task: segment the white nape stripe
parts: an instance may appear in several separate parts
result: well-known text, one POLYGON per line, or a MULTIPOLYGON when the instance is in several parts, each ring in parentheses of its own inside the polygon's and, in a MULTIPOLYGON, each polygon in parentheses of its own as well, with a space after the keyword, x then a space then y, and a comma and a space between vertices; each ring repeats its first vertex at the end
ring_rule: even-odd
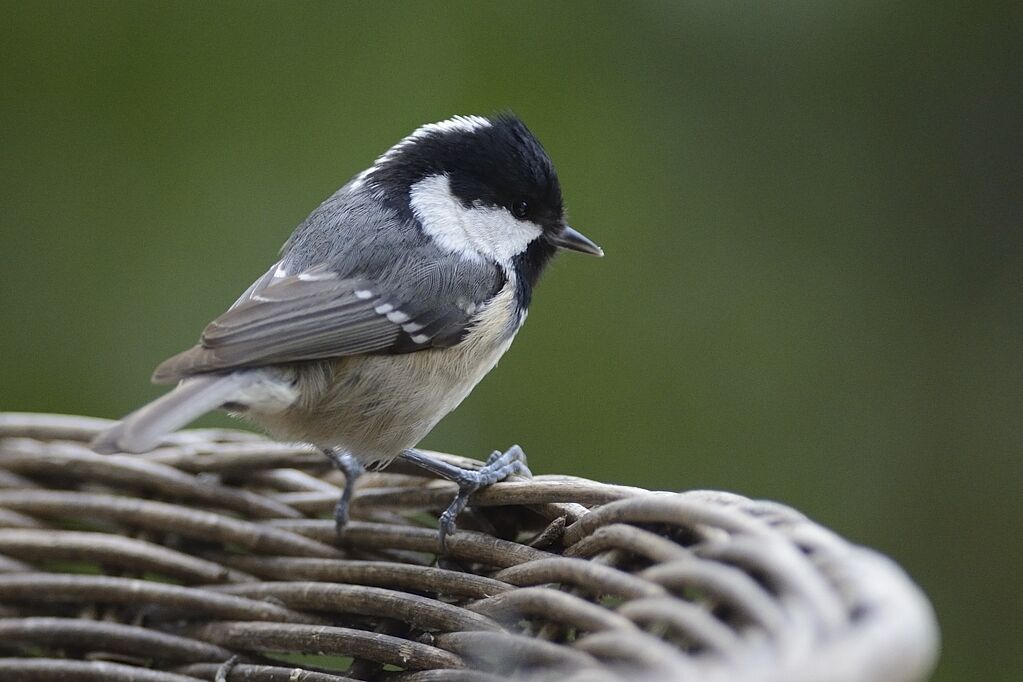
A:
POLYGON ((443 121, 422 125, 389 149, 378 161, 393 157, 397 152, 418 140, 430 135, 457 132, 469 132, 493 125, 485 117, 471 116, 456 116, 443 121))
POLYGON ((487 118, 471 115, 469 116, 456 116, 443 121, 423 125, 401 140, 374 161, 371 167, 360 173, 354 180, 353 189, 360 187, 365 183, 366 179, 370 174, 395 157, 398 153, 418 140, 433 134, 439 134, 451 132, 469 132, 492 125, 487 118))
POLYGON ((518 221, 506 208, 477 206, 466 208, 451 191, 449 177, 443 173, 426 178, 414 184, 410 190, 411 208, 426 232, 444 249, 475 260, 490 259, 509 268, 512 258, 524 251, 531 242, 542 234, 541 227, 529 221, 518 221))
POLYGON ((434 133, 457 132, 469 132, 492 125, 488 119, 475 115, 457 115, 442 121, 422 125, 401 142, 407 142, 434 133))

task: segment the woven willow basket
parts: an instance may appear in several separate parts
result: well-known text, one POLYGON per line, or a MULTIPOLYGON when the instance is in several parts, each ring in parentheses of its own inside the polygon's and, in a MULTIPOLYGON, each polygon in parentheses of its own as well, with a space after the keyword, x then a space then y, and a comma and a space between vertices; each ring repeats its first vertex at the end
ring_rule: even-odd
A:
MULTIPOLYGON (((609 485, 567 476, 544 476, 498 484, 475 495, 443 557, 438 557, 436 517, 454 495, 454 486, 399 467, 364 476, 355 497, 352 522, 338 541, 330 515, 343 480, 318 452, 235 431, 207 430, 176 433, 158 450, 141 456, 99 456, 84 446, 108 421, 83 417, 8 413, 0 416, 0 680, 129 680, 175 682, 215 679, 284 681, 393 680, 654 680, 772 682, 894 682, 926 679, 937 654, 937 630, 929 602, 899 568, 886 558, 842 539, 783 505, 717 492, 666 493, 609 485)), ((460 465, 480 463, 445 455, 460 465)))

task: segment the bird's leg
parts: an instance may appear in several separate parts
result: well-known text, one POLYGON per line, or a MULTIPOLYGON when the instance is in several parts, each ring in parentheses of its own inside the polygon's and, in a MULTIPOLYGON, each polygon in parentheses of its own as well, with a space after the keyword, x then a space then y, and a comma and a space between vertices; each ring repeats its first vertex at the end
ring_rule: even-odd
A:
POLYGON ((336 534, 340 535, 349 518, 349 507, 357 479, 364 473, 365 468, 359 460, 350 453, 334 449, 327 449, 323 451, 327 456, 345 476, 345 486, 334 511, 335 527, 336 534))
POLYGON ((505 452, 496 451, 491 454, 482 468, 478 470, 465 469, 412 449, 402 452, 401 457, 442 478, 455 482, 460 487, 454 499, 440 517, 440 542, 442 552, 446 550, 446 537, 456 531, 456 518, 467 506, 470 495, 479 489, 496 483, 516 474, 527 477, 533 476, 526 464, 526 455, 517 444, 505 452))

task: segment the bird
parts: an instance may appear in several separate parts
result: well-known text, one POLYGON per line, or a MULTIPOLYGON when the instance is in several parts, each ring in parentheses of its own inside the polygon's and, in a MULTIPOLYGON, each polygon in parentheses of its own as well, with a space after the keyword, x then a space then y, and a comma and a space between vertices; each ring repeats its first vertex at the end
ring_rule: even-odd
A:
POLYGON ((154 383, 177 383, 170 392, 124 417, 92 440, 96 453, 142 453, 156 448, 165 436, 208 412, 220 409, 253 422, 280 441, 309 443, 323 452, 345 475, 345 485, 333 513, 337 532, 343 532, 355 483, 368 466, 382 467, 399 457, 459 486, 457 494, 438 520, 441 549, 473 492, 513 475, 531 476, 520 447, 493 452, 481 469, 462 468, 415 448, 440 420, 459 405, 506 352, 526 318, 537 281, 558 250, 603 256, 602 248, 567 224, 559 179, 548 153, 519 117, 507 112, 489 116, 459 116, 417 127, 313 210, 284 243, 279 258, 223 313, 205 327, 197 344, 165 361, 152 373, 154 383))

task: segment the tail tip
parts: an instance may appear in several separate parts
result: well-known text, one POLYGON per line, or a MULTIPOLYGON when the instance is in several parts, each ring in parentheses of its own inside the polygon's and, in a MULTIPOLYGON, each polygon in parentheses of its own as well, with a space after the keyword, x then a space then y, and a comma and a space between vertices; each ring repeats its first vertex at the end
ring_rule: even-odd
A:
POLYGON ((91 450, 99 454, 113 454, 124 451, 120 444, 121 437, 123 434, 123 428, 122 423, 117 423, 116 425, 100 433, 90 442, 89 447, 91 450))
POLYGON ((113 426, 97 435, 89 444, 89 448, 96 453, 107 455, 121 453, 127 453, 136 454, 146 452, 154 448, 159 444, 141 440, 126 431, 124 422, 119 422, 113 426))

